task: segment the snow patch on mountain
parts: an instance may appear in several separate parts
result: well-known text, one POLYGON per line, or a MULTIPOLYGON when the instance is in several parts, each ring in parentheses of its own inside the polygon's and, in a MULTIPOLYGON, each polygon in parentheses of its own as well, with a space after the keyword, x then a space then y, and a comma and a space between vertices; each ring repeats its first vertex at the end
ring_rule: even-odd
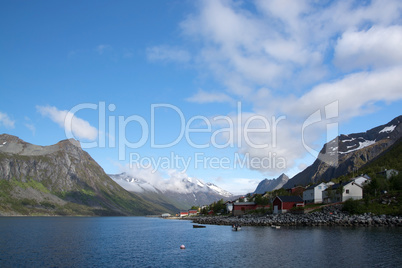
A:
POLYGON ((390 125, 392 126, 388 126, 384 128, 380 131, 378 132, 380 133, 384 133, 382 132, 386 133, 394 131, 394 130, 396 127, 396 125, 390 125))
POLYGON ((199 181, 198 179, 197 181, 197 185, 201 187, 204 187, 204 184, 199 181))
POLYGON ((352 138, 348 140, 342 140, 342 142, 350 142, 356 139, 354 138, 352 138))
MULTIPOLYGON (((371 145, 375 143, 377 141, 373 140, 366 140, 362 142, 359 142, 359 146, 356 148, 349 150, 345 152, 339 152, 339 154, 345 154, 358 150, 362 149, 371 145)), ((357 145, 353 145, 351 146, 347 146, 348 149, 353 147, 357 145)))
POLYGON ((222 196, 227 197, 229 197, 233 195, 230 192, 226 191, 215 185, 211 183, 208 183, 205 185, 213 191, 217 193, 222 196))

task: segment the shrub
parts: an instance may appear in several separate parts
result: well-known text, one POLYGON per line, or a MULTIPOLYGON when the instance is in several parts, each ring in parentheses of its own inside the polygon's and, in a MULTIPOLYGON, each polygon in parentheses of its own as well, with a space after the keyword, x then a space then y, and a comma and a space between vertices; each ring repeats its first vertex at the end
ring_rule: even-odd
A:
POLYGON ((401 173, 395 176, 391 177, 390 181, 391 187, 391 189, 397 191, 401 191, 402 189, 402 172, 399 172, 401 173))
POLYGON ((349 212, 351 214, 360 214, 364 213, 364 208, 360 201, 358 200, 348 199, 348 200, 344 202, 342 210, 343 211, 349 212))

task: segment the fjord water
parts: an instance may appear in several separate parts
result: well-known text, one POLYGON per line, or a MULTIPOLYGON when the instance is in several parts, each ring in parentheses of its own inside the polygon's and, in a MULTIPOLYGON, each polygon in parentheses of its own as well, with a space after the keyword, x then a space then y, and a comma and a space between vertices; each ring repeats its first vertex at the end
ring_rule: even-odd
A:
POLYGON ((0 267, 396 267, 401 265, 402 233, 401 228, 375 228, 305 227, 275 229, 268 227, 245 227, 239 232, 232 231, 230 226, 209 226, 201 229, 193 229, 191 221, 140 217, 0 217, 0 267), (187 247, 183 250, 179 249, 182 244, 187 247))

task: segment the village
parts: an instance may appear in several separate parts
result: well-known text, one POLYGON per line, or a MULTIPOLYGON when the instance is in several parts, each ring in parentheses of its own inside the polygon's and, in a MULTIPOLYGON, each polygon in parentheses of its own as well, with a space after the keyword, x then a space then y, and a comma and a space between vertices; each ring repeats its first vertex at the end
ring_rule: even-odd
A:
MULTIPOLYGON (((385 215, 376 215, 372 213, 365 213, 362 215, 354 216, 349 214, 359 214, 345 211, 345 205, 358 200, 362 201, 364 197, 364 189, 367 190, 372 180, 368 175, 363 174, 349 180, 336 183, 332 182, 322 182, 305 186, 298 186, 288 189, 281 189, 266 193, 261 195, 257 194, 250 194, 240 197, 235 200, 223 202, 223 199, 209 206, 195 207, 187 211, 181 211, 175 216, 184 219, 193 219, 194 222, 208 224, 222 224, 229 225, 239 221, 244 225, 347 225, 381 225, 402 226, 402 218, 385 215)), ((390 169, 379 173, 386 180, 390 180, 392 176, 398 175, 398 170, 390 169)), ((398 205, 396 198, 392 197, 388 200, 383 196, 383 205, 398 205)), ((382 195, 387 193, 383 190, 382 195)), ((165 214, 164 217, 169 216, 165 214)))

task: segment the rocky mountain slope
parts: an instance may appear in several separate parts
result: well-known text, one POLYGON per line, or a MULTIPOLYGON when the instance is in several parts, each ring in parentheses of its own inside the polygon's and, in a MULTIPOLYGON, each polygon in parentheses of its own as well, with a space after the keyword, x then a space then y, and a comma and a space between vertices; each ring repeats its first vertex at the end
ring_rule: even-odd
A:
POLYGON ((50 146, 39 146, 27 143, 17 137, 5 134, 1 134, 0 139, 0 215, 139 215, 154 214, 169 211, 169 207, 155 205, 123 189, 119 184, 115 183, 91 157, 88 153, 82 150, 78 141, 74 140, 65 140, 50 146))
POLYGON ((210 204, 221 199, 230 200, 233 196, 232 194, 211 183, 206 183, 198 179, 186 177, 176 180, 173 185, 170 181, 170 185, 161 182, 157 184, 153 184, 145 180, 133 177, 125 173, 120 173, 122 174, 109 175, 112 179, 128 191, 133 192, 145 199, 151 196, 157 195, 161 199, 171 204, 180 209, 187 209, 194 205, 198 206, 210 204))
POLYGON ((254 193, 259 194, 263 194, 266 192, 275 191, 273 190, 279 189, 288 182, 289 178, 287 175, 283 174, 281 174, 278 178, 270 180, 266 179, 262 180, 258 185, 254 193))
POLYGON ((301 172, 296 175, 285 184, 282 188, 290 188, 296 185, 306 185, 310 183, 315 183, 321 181, 327 181, 352 172, 367 164, 393 145, 398 140, 402 137, 402 116, 398 116, 388 123, 369 130, 365 132, 339 136, 333 140, 325 144, 320 152, 319 156, 313 164, 301 172), (319 159, 330 158, 336 154, 338 162, 329 164, 319 159))

